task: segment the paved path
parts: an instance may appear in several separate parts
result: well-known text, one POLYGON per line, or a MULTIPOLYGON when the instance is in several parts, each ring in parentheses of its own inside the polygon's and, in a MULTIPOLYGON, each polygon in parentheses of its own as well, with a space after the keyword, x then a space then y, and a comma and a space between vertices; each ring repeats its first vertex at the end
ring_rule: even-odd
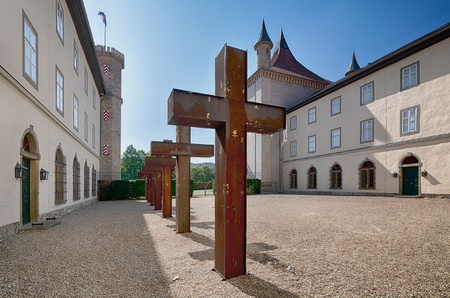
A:
POLYGON ((219 275, 211 271, 214 265, 214 196, 191 198, 192 233, 176 234, 174 218, 162 219, 160 211, 155 211, 144 201, 99 202, 61 218, 62 223, 49 229, 21 233, 0 243, 0 297, 326 297, 450 297, 450 199, 423 199, 279 195, 248 196, 247 275, 222 282, 219 275))

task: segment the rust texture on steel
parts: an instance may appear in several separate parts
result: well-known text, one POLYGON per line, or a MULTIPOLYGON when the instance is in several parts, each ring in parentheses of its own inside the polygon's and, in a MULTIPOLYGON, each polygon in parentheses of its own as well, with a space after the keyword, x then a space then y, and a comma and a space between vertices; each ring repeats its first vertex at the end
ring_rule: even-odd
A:
POLYGON ((190 232, 190 157, 210 157, 214 155, 214 145, 190 144, 190 128, 185 126, 177 126, 177 136, 176 143, 166 140, 162 142, 151 141, 151 150, 152 154, 160 156, 176 156, 176 169, 177 173, 176 178, 176 195, 177 204, 176 213, 176 229, 177 233, 181 233, 190 232))
MULTIPOLYGON (((176 159, 169 157, 145 157, 145 167, 147 168, 142 167, 142 169, 148 169, 149 171, 153 167, 157 167, 158 169, 162 168, 162 175, 163 179, 162 183, 164 184, 163 193, 162 216, 163 218, 172 217, 172 173, 176 165, 176 159)), ((155 211, 160 209, 156 209, 156 205, 155 204, 155 211)))
POLYGON ((148 177, 148 183, 146 183, 147 187, 146 186, 146 198, 150 201, 150 205, 154 205, 156 210, 161 210, 162 183, 162 179, 163 167, 161 166, 152 166, 142 165, 141 170, 138 174, 138 178, 148 177), (148 190, 149 195, 147 195, 148 190))
POLYGON ((220 52, 215 61, 216 76, 215 85, 215 96, 173 89, 168 101, 168 124, 207 128, 212 128, 216 129, 215 148, 215 176, 216 180, 215 217, 215 270, 226 279, 246 274, 246 171, 247 163, 246 159, 247 133, 252 132, 267 134, 274 133, 285 129, 285 108, 246 101, 247 93, 247 52, 225 45, 220 52))

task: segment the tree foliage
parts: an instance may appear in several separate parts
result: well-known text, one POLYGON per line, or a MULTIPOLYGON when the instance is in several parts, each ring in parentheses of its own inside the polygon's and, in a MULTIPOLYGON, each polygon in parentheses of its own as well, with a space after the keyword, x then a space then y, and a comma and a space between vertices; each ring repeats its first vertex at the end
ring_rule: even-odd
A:
POLYGON ((145 159, 146 155, 145 151, 141 150, 137 150, 130 144, 122 155, 121 162, 121 174, 122 180, 133 180, 137 179, 138 174, 141 169, 141 166, 145 164, 145 159))
POLYGON ((202 167, 195 166, 191 167, 191 179, 195 182, 208 182, 215 179, 215 174, 212 169, 209 166, 205 165, 200 166, 202 167))

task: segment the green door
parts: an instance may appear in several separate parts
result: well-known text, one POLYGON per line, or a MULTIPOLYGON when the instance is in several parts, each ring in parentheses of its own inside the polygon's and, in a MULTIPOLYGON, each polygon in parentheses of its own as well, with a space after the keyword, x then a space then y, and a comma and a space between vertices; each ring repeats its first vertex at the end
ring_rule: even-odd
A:
POLYGON ((30 222, 30 169, 30 160, 25 158, 23 158, 22 163, 22 165, 28 169, 23 171, 24 177, 22 180, 22 224, 26 224, 30 222))
POLYGON ((418 167, 404 167, 402 168, 403 174, 403 195, 407 195, 416 196, 419 194, 419 184, 418 167))

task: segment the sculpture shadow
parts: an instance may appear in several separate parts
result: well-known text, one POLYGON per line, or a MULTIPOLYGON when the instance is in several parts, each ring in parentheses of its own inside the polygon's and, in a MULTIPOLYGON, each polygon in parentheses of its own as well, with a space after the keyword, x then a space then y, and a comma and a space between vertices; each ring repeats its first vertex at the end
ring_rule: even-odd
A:
POLYGON ((268 297, 274 297, 295 298, 299 296, 286 290, 280 288, 275 285, 256 276, 252 274, 248 274, 239 277, 230 279, 225 281, 237 288, 242 292, 252 297, 258 297, 263 298, 268 297))

